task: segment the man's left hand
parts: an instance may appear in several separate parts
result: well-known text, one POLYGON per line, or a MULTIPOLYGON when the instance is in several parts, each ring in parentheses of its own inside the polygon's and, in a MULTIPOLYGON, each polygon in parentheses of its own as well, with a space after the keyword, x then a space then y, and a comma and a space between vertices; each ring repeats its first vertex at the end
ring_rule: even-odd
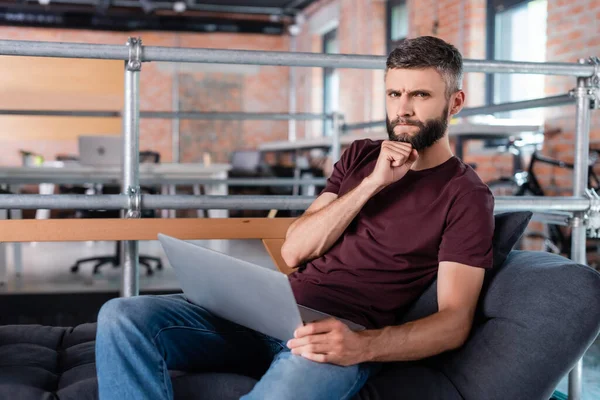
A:
POLYGON ((315 362, 336 364, 342 366, 348 366, 358 364, 368 360, 369 338, 365 331, 357 333, 352 331, 342 322, 334 318, 330 318, 321 321, 310 323, 299 328, 295 332, 295 338, 288 341, 287 346, 291 349, 293 354, 299 355, 315 362))

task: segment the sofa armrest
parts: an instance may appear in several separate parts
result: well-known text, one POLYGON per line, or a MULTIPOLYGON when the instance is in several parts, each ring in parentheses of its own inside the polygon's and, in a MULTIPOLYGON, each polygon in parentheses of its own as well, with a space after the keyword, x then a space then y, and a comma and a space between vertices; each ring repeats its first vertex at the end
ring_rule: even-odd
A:
POLYGON ((511 398, 548 399, 562 377, 570 371, 596 338, 600 329, 600 274, 589 267, 577 264, 563 257, 549 253, 526 251, 513 251, 502 267, 486 276, 476 323, 467 342, 462 348, 439 357, 441 368, 466 400, 486 399, 490 400, 511 398))

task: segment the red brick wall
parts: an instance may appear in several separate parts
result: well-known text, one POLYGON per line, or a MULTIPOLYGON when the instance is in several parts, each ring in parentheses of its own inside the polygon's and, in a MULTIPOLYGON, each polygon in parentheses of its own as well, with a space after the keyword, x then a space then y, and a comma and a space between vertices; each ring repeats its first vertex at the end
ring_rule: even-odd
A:
MULTIPOLYGON (((179 73, 181 110, 222 111, 288 111, 288 67, 217 66, 182 66, 179 73)), ((306 9, 297 42, 296 51, 321 52, 323 30, 331 18, 336 19, 341 53, 386 55, 386 2, 382 0, 321 0, 306 9)), ((436 35, 456 45, 467 59, 485 59, 485 36, 486 0, 443 0, 436 2, 408 1, 410 20, 410 36, 436 35)), ((181 154, 184 161, 200 161, 203 152, 210 151, 218 162, 227 160, 229 152, 236 148, 252 148, 262 141, 286 139, 288 122, 181 121, 181 154)), ((572 61, 600 53, 600 25, 596 22, 600 17, 600 2, 596 0, 569 2, 562 0, 548 0, 548 61, 572 61)), ((349 123, 383 119, 384 114, 383 71, 340 70, 340 109, 349 123)), ((228 48, 288 51, 290 42, 288 36, 231 35, 223 34, 180 34, 139 32, 146 45, 228 48)), ((152 63, 143 65, 141 109, 146 110, 171 110, 173 69, 166 64, 152 63)), ((1 27, 0 39, 41 40, 123 44, 128 35, 120 33, 11 28, 1 27)), ((295 81, 297 112, 322 112, 322 68, 298 68, 295 81)), ((573 107, 547 109, 548 125, 562 127, 564 132, 545 144, 544 153, 563 158, 572 157, 573 107)), ((141 148, 160 150, 165 161, 171 160, 171 120, 143 120, 141 127, 141 148)), ((478 171, 485 181, 510 171, 510 158, 505 155, 494 156, 469 154, 465 161, 478 163, 478 171)), ((467 93, 467 106, 483 105, 485 90, 484 74, 465 74, 464 87, 467 93)), ((548 168, 541 171, 543 183, 568 188, 570 181, 569 173, 548 168)), ((573 78, 547 77, 547 95, 565 93, 576 84, 573 78)), ((321 136, 322 123, 298 121, 296 125, 298 138, 321 136)), ((599 114, 593 112, 591 141, 600 145, 599 114)), ((55 147, 39 144, 27 146, 52 158, 55 147)), ((5 151, 15 152, 22 142, 15 140, 2 143, 5 151)), ((65 149, 71 152, 74 145, 70 143, 65 149)))
MULTIPOLYGON (((576 62, 580 58, 586 58, 600 55, 600 25, 598 21, 600 17, 600 1, 594 0, 571 2, 560 0, 548 0, 547 60, 561 62, 576 62)), ((573 160, 575 117, 575 106, 564 106, 546 109, 546 123, 549 128, 560 128, 563 132, 546 141, 544 145, 544 153, 550 156, 569 161, 573 160)), ((547 185, 556 189, 556 193, 563 194, 569 194, 572 189, 572 173, 563 169, 551 167, 545 167, 542 171, 542 185, 547 185)), ((566 93, 576 85, 576 78, 548 76, 546 80, 546 95, 556 95, 566 93)), ((600 148, 600 111, 592 111, 590 138, 590 143, 592 147, 600 148)))
MULTIPOLYGON (((455 45, 466 59, 486 59, 486 0, 446 0, 430 3, 413 0, 408 0, 410 21, 409 36, 432 35, 437 36, 455 45)), ((574 62, 579 58, 600 54, 600 26, 597 22, 600 18, 600 2, 596 0, 569 2, 562 0, 548 0, 547 62, 574 62)), ((327 7, 339 6, 339 19, 340 45, 343 53, 358 53, 385 54, 385 42, 380 40, 375 47, 373 41, 385 38, 385 1, 374 1, 324 0, 317 3, 307 12, 309 25, 312 17, 327 7), (356 36, 363 38, 357 43, 356 36), (365 26, 366 19, 371 23, 365 26)), ((378 101, 383 86, 377 86, 376 74, 365 75, 363 71, 342 71, 340 110, 349 122, 357 122, 380 119, 384 108, 382 103, 369 113, 364 111, 363 104, 378 101), (363 83, 371 79, 371 92, 367 95, 362 88, 363 83)), ((549 128, 560 127, 563 133, 545 142, 543 153, 568 160, 572 158, 574 119, 574 106, 547 108, 547 124, 549 128)), ((509 174, 513 168, 511 155, 481 153, 476 151, 466 154, 465 161, 476 163, 478 172, 485 182, 509 174)), ((306 111, 318 112, 322 108, 320 75, 314 73, 305 75, 303 93, 298 95, 306 111)), ((468 107, 483 105, 485 100, 485 75, 481 73, 467 73, 463 85, 467 95, 468 107)), ((541 167, 539 171, 543 186, 562 188, 568 192, 571 185, 571 172, 560 168, 541 167)), ((575 79, 567 77, 548 77, 546 81, 547 95, 562 94, 575 86, 575 79)), ((320 51, 320 36, 305 30, 300 39, 304 44, 303 51, 320 51)), ((592 112, 591 144, 600 147, 600 112, 592 112)), ((318 128, 306 131, 306 135, 320 135, 318 128)), ((471 148, 478 148, 475 143, 471 148)))
MULTIPOLYGON (((306 21, 301 25, 301 32, 298 38, 298 51, 309 52, 322 52, 322 38, 324 26, 321 21, 327 20, 326 15, 336 19, 340 54, 386 55, 386 2, 381 0, 323 0, 313 4, 305 12, 306 21)), ((340 69, 339 74, 340 85, 339 110, 344 116, 347 123, 352 123, 383 119, 385 115, 383 75, 383 71, 348 69, 340 69)), ((321 113, 323 109, 323 71, 319 68, 299 68, 297 74, 297 97, 298 111, 321 113)), ((322 136, 322 123, 318 122, 298 123, 298 138, 322 136)), ((326 25, 331 28, 336 26, 326 25)))
MULTIPOLYGON (((180 97, 187 100, 179 103, 182 110, 208 111, 288 112, 288 67, 262 67, 230 66, 222 68, 216 66, 195 64, 180 66, 180 97), (202 89, 208 87, 216 88, 224 82, 237 81, 237 93, 223 93, 218 97, 208 95, 202 89), (185 86, 186 81, 190 83, 190 87, 185 86)), ((94 32, 70 30, 0 27, 0 39, 99 43, 104 44, 125 44, 128 36, 140 36, 145 46, 171 46, 286 51, 290 48, 286 36, 215 34, 192 34, 136 32, 130 34, 113 32, 94 32)), ((213 159, 219 162, 228 161, 230 152, 236 149, 253 148, 261 141, 287 139, 287 122, 229 122, 217 121, 209 123, 205 121, 191 123, 182 123, 182 161, 199 161, 206 150, 213 155, 213 159)), ((141 75, 141 110, 163 111, 172 109, 172 85, 174 74, 172 65, 164 63, 144 63, 141 75)), ((15 139, 5 137, 1 143, 5 156, 0 158, 0 164, 7 165, 19 163, 18 150, 23 147, 43 155, 51 161, 57 153, 72 153, 77 150, 76 140, 65 141, 51 136, 40 140, 23 141, 15 132, 15 139)), ((140 129, 140 149, 159 151, 164 161, 172 161, 172 124, 170 120, 156 120, 142 119, 140 129)), ((122 105, 118 104, 113 107, 117 109, 122 105)), ((91 70, 90 79, 94 78, 91 70)))

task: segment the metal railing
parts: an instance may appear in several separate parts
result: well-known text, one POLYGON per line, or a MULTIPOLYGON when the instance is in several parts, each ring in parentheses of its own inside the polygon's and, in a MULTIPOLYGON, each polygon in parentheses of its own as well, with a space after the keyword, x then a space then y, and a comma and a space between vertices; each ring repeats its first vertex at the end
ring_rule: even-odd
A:
MULTIPOLYGON (((574 97, 568 94, 522 101, 503 103, 486 106, 465 108, 461 110, 457 117, 465 117, 511 111, 547 107, 559 106, 576 103, 574 97)), ((351 124, 346 124, 342 126, 342 131, 345 132, 355 130, 359 130, 376 127, 384 127, 386 123, 385 119, 384 120, 371 121, 351 124)))
MULTIPOLYGON (((160 47, 146 46, 138 57, 141 62, 154 62, 159 61, 170 62, 209 63, 283 66, 345 68, 360 69, 385 69, 386 56, 377 56, 290 52, 255 51, 190 48, 160 47)), ((14 41, 0 40, 0 55, 46 57, 130 60, 130 49, 117 45, 88 44, 30 41, 14 41)), ((591 77, 596 71, 593 65, 567 63, 551 63, 475 60, 464 60, 464 72, 500 73, 515 73, 591 77)))
MULTIPOLYGON (((347 68, 366 69, 385 69, 386 57, 380 56, 346 55, 182 48, 154 47, 142 47, 140 40, 131 38, 128 42, 128 46, 18 41, 0 41, 0 55, 125 60, 126 64, 125 73, 125 105, 123 115, 125 162, 123 169, 124 195, 89 197, 85 199, 72 196, 22 196, 0 197, 0 208, 19 208, 35 207, 44 208, 56 208, 68 203, 90 209, 101 209, 109 205, 127 210, 127 217, 136 217, 143 206, 160 208, 179 207, 237 207, 240 200, 230 197, 143 196, 139 193, 138 156, 140 111, 139 106, 139 76, 142 63, 159 61, 201 63, 246 64, 280 66, 347 68)), ((574 181, 573 198, 550 197, 541 199, 537 198, 498 199, 496 208, 511 210, 550 210, 573 211, 572 228, 572 260, 585 265, 586 228, 583 222, 584 212, 589 209, 591 200, 584 197, 587 180, 588 152, 590 121, 590 108, 593 101, 597 104, 596 95, 600 66, 582 60, 578 63, 547 63, 464 60, 464 72, 503 73, 517 73, 572 76, 577 78, 577 86, 573 92, 576 108, 576 132, 574 181)), ((138 272, 139 268, 137 242, 125 242, 122 295, 127 296, 135 295, 139 292, 138 272)), ((251 203, 258 207, 279 208, 307 206, 311 199, 299 198, 252 198, 244 196, 243 207, 248 208, 251 203)), ((569 397, 573 400, 581 400, 582 374, 581 360, 569 375, 569 397)), ((337 161, 340 151, 339 144, 340 118, 332 118, 335 126, 332 153, 337 161)), ((504 105, 502 111, 507 111, 516 105, 504 105)), ((561 104, 565 98, 551 100, 561 104)), ((477 112, 492 112, 481 108, 477 112)))
MULTIPOLYGON (((253 120, 257 121, 268 120, 277 120, 281 121, 294 120, 315 120, 324 119, 333 120, 334 114, 299 113, 292 114, 284 113, 256 113, 234 112, 214 112, 180 111, 176 112, 168 111, 140 111, 139 116, 142 119, 169 119, 192 120, 253 120)), ((74 110, 58 110, 0 109, 0 115, 27 116, 57 116, 80 117, 115 118, 121 118, 123 114, 119 111, 74 110)))

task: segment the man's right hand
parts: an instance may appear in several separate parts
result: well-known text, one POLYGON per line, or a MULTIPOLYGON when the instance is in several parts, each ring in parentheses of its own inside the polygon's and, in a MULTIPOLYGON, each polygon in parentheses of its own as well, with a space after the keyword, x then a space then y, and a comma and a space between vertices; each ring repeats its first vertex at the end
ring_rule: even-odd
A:
POLYGON ((399 180, 405 176, 413 164, 418 158, 418 152, 412 148, 412 145, 408 143, 391 141, 387 140, 382 142, 381 149, 375 168, 368 178, 371 183, 381 189, 399 180))

